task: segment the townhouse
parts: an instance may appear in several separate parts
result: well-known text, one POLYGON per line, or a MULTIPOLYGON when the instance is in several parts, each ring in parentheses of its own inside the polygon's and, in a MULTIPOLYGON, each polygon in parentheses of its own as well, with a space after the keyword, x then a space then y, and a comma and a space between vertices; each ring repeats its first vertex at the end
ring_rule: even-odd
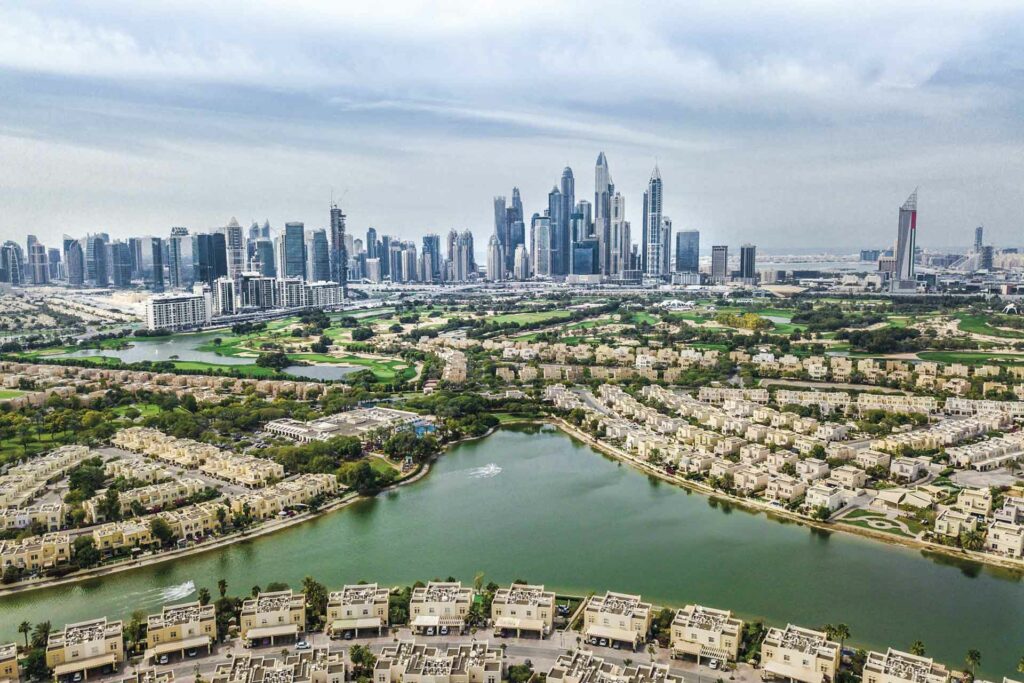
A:
POLYGON ((552 632, 555 612, 555 592, 546 591, 543 585, 534 585, 513 583, 510 587, 497 589, 492 601, 491 616, 496 635, 507 635, 514 632, 516 637, 526 634, 544 638, 552 632))
POLYGON ((279 482, 267 488, 245 493, 231 498, 230 506, 233 513, 242 513, 246 508, 255 519, 265 519, 276 515, 287 509, 306 505, 312 500, 320 496, 330 496, 336 494, 339 489, 336 477, 329 474, 307 473, 285 481, 279 482))
POLYGON ((773 627, 769 628, 761 646, 761 664, 765 673, 771 678, 786 679, 803 683, 822 683, 826 681, 834 681, 840 665, 840 643, 829 640, 824 633, 789 624, 784 628, 773 627))
POLYGON ((461 582, 437 582, 431 581, 425 586, 420 586, 413 589, 409 607, 410 623, 414 633, 430 635, 437 633, 444 634, 451 630, 457 633, 463 632, 473 598, 473 590, 469 587, 463 587, 461 582))
POLYGON ((7 531, 18 530, 34 527, 47 531, 56 531, 64 527, 65 508, 62 502, 50 502, 32 505, 21 508, 6 508, 0 509, 0 528, 7 531))
POLYGON ((951 674, 945 667, 926 657, 914 655, 889 648, 885 653, 869 651, 864 665, 862 678, 864 683, 949 683, 951 674))
POLYGON ((374 667, 373 683, 501 683, 505 670, 503 653, 500 648, 492 648, 485 642, 466 643, 442 649, 408 640, 383 647, 374 667))
POLYGON ((125 520, 117 522, 111 522, 92 528, 92 534, 95 548, 103 553, 113 553, 125 548, 143 548, 151 546, 157 543, 152 534, 149 520, 125 520))
POLYGON ((601 644, 618 643, 633 649, 644 642, 651 625, 652 613, 651 604, 643 601, 640 596, 608 591, 604 596, 591 596, 584 610, 583 634, 588 642, 601 644))
POLYGON ((265 655, 237 654, 227 663, 219 664, 210 679, 211 683, 345 683, 347 670, 344 652, 331 652, 326 648, 315 648, 308 650, 283 654, 279 657, 265 655))
POLYGON ((63 532, 49 532, 44 535, 12 540, 0 540, 0 568, 14 566, 30 572, 34 572, 69 562, 72 554, 70 536, 63 532))
POLYGON ((332 591, 328 597, 326 621, 328 633, 333 637, 341 637, 347 633, 358 636, 361 631, 376 631, 379 635, 387 628, 389 621, 389 590, 374 584, 345 585, 340 591, 332 591))
POLYGON ((733 616, 730 611, 717 609, 691 604, 677 611, 671 624, 671 652, 673 659, 684 655, 694 657, 699 661, 713 659, 724 661, 736 661, 742 640, 743 622, 733 616))
POLYGON ((226 505, 217 501, 210 501, 167 511, 160 511, 156 516, 166 520, 176 538, 190 540, 199 540, 220 530, 222 526, 222 517, 226 519, 229 511, 226 505))
MULTIPOLYGON (((140 507, 147 513, 176 504, 180 504, 186 499, 203 491, 207 486, 202 480, 188 477, 119 492, 118 499, 121 515, 127 514, 140 507)), ((103 511, 103 504, 105 497, 105 489, 82 504, 86 515, 86 521, 93 523, 107 521, 103 511)))
POLYGON ((18 683, 20 676, 20 670, 18 660, 17 643, 8 643, 6 644, 0 644, 0 683, 18 683))
POLYGON ((88 448, 78 445, 65 445, 29 461, 10 468, 5 475, 0 476, 0 508, 22 507, 41 494, 46 488, 47 484, 62 477, 70 470, 93 456, 88 448))
POLYGON ((98 619, 67 625, 59 631, 50 633, 45 650, 46 665, 53 671, 55 681, 64 680, 64 676, 73 676, 78 675, 86 679, 97 672, 109 673, 116 669, 124 659, 122 621, 108 621, 104 616, 98 619))
POLYGON ((620 665, 607 661, 586 650, 576 649, 568 653, 561 654, 547 673, 547 680, 553 683, 684 683, 683 677, 670 672, 668 665, 659 663, 620 665))
POLYGON ((240 619, 240 636, 251 646, 262 644, 274 645, 282 640, 295 640, 300 632, 305 631, 306 625, 305 596, 301 593, 296 593, 290 590, 271 592, 260 592, 256 597, 243 601, 240 619))
POLYGON ((203 650, 208 654, 217 638, 217 630, 215 608, 213 604, 203 605, 198 601, 187 603, 163 606, 160 614, 152 614, 147 617, 146 650, 143 661, 147 662, 158 657, 171 654, 181 654, 190 650, 198 651, 203 650))

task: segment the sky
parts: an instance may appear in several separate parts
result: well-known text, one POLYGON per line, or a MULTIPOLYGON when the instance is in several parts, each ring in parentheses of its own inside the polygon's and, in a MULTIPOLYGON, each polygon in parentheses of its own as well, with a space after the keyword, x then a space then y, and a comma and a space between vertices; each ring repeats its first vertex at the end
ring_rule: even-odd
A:
POLYGON ((576 173, 576 197, 593 200, 595 158, 604 150, 638 240, 644 187, 656 162, 664 182, 664 209, 676 229, 700 229, 703 245, 754 243, 767 250, 844 250, 892 245, 899 204, 919 186, 919 245, 965 247, 979 224, 997 247, 1024 244, 1024 5, 1017 0, 901 2, 868 0, 562 2, 551 0, 417 2, 123 1, 62 2, 7 0, 0 7, 0 238, 21 240, 30 232, 54 246, 62 234, 167 235, 172 224, 202 231, 238 221, 304 221, 309 228, 326 227, 332 196, 347 214, 349 230, 360 237, 368 227, 416 241, 424 233, 468 228, 484 243, 493 229, 493 197, 520 187, 527 216, 542 210, 565 165, 576 173))

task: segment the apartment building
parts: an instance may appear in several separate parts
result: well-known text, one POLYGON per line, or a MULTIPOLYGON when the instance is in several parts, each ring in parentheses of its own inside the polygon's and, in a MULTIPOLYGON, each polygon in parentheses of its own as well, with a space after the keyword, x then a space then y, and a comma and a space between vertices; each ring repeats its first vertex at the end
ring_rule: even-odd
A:
POLYGON ((560 655, 547 674, 547 680, 553 683, 683 683, 684 679, 680 676, 671 673, 667 665, 658 663, 623 666, 605 660, 588 651, 578 649, 560 655))
POLYGON ((261 643, 272 645, 283 640, 295 640, 300 632, 305 631, 305 596, 301 593, 295 593, 290 590, 272 592, 261 592, 254 598, 248 599, 243 602, 240 621, 240 635, 251 646, 261 643))
POLYGON ((358 636, 360 631, 376 630, 380 635, 387 628, 389 621, 389 591, 374 584, 345 585, 342 590, 330 592, 328 600, 326 620, 328 633, 333 637, 340 637, 350 631, 354 636, 358 636))
POLYGON ((985 547, 987 551, 1015 558, 1024 558, 1024 525, 995 521, 989 526, 986 537, 985 547))
POLYGON ((165 605, 159 614, 149 615, 147 619, 147 648, 144 658, 147 662, 156 657, 172 654, 180 654, 189 650, 210 652, 217 637, 217 630, 215 608, 213 604, 201 605, 199 601, 174 605, 165 605))
POLYGON ((346 665, 344 652, 331 652, 326 648, 314 648, 277 657, 266 655, 236 654, 228 663, 218 665, 210 679, 211 683, 346 683, 346 665))
POLYGON ((436 633, 445 634, 450 630, 461 632, 465 627, 465 621, 469 613, 473 598, 473 590, 469 587, 463 587, 461 582, 431 582, 426 585, 414 588, 412 594, 410 604, 410 624, 414 633, 432 635, 436 633))
POLYGON ((671 652, 673 657, 689 656, 694 657, 699 661, 713 659, 724 661, 736 661, 742 639, 743 622, 733 616, 730 611, 717 609, 691 604, 677 611, 671 626, 671 652))
POLYGON ((885 653, 869 651, 863 670, 863 683, 949 683, 951 674, 945 667, 926 657, 914 655, 889 648, 885 653))
POLYGON ((555 612, 555 593, 545 590, 543 585, 513 584, 509 587, 497 589, 493 599, 491 616, 496 635, 513 634, 517 637, 527 634, 544 638, 552 632, 555 612))
POLYGON ((117 668, 124 659, 122 627, 122 621, 109 621, 104 617, 98 619, 67 625, 61 630, 50 634, 48 640, 45 654, 47 667, 53 670, 55 680, 63 680, 64 676, 79 674, 86 679, 97 672, 110 673, 117 668))
POLYGON ((641 596, 608 591, 604 596, 592 596, 588 601, 584 610, 583 634, 588 642, 601 644, 616 643, 626 645, 632 649, 643 643, 650 628, 652 617, 652 605, 641 600, 641 596))
POLYGON ((70 537, 67 533, 59 532, 50 532, 40 536, 33 536, 25 539, 5 540, 0 540, 0 568, 15 566, 27 571, 33 572, 52 567, 68 562, 71 558, 71 546, 70 537))
POLYGON ((761 646, 761 664, 766 674, 773 678, 786 679, 803 683, 823 683, 823 681, 834 681, 839 668, 841 655, 839 643, 829 640, 824 633, 788 624, 785 629, 774 627, 770 627, 761 646))
POLYGON ((20 670, 18 662, 17 643, 0 644, 0 683, 18 683, 20 676, 20 670))
POLYGON ((491 648, 486 642, 467 643, 443 649, 407 640, 383 648, 374 667, 373 683, 501 683, 504 672, 504 657, 500 648, 491 648))

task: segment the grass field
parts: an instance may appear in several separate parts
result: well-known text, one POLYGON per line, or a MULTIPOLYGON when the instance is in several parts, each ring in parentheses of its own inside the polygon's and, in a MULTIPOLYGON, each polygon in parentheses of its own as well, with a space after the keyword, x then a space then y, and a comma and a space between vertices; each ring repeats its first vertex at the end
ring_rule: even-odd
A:
POLYGON ((1003 338, 1018 339, 1024 339, 1024 331, 1019 331, 992 326, 988 318, 980 315, 973 316, 963 316, 959 319, 958 328, 962 331, 974 334, 979 334, 1003 338))
POLYGON ((490 321, 496 323, 508 323, 531 324, 541 322, 564 320, 572 316, 568 310, 554 310, 552 311, 530 312, 503 314, 492 317, 490 321))
POLYGON ((4 389, 0 389, 0 400, 15 398, 23 395, 27 392, 16 390, 4 389))
POLYGON ((1001 363, 1020 364, 1024 363, 1024 354, 989 353, 964 351, 925 351, 917 354, 922 360, 935 361, 945 363, 959 363, 969 365, 978 365, 992 362, 1001 363))
POLYGON ((158 414, 161 410, 160 407, 152 403, 141 403, 130 406, 118 406, 112 410, 120 416, 124 416, 126 411, 130 408, 134 408, 138 410, 143 418, 158 414))
POLYGON ((351 355, 341 356, 332 356, 324 354, 301 353, 299 354, 289 354, 289 358, 317 363, 360 366, 373 371, 379 381, 384 382, 390 382, 400 376, 407 379, 415 375, 415 369, 407 366, 406 362, 399 360, 374 359, 351 355))

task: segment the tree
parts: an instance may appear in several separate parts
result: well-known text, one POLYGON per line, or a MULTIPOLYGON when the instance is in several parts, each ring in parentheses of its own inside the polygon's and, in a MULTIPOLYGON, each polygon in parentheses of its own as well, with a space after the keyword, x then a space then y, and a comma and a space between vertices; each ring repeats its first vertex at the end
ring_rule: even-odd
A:
POLYGON ((76 538, 73 545, 74 551, 73 555, 78 566, 84 568, 94 567, 101 560, 100 553, 96 548, 93 536, 81 536, 76 538))
POLYGON ((32 624, 28 622, 23 622, 17 625, 17 632, 25 637, 25 649, 29 649, 29 634, 32 633, 32 624))
POLYGON ((107 489, 103 497, 98 506, 98 510, 103 519, 109 521, 115 521, 121 518, 121 507, 119 499, 119 491, 112 487, 107 489))
POLYGON ((50 633, 52 629, 51 622, 49 620, 37 623, 34 627, 31 640, 31 644, 33 648, 45 648, 47 644, 50 633))
POLYGON ((965 659, 966 664, 970 670, 972 680, 974 678, 976 669, 981 663, 981 654, 979 650, 971 648, 967 651, 965 659))
POLYGON ((292 364, 292 363, 285 353, 278 351, 273 352, 265 352, 259 354, 256 361, 256 365, 273 369, 280 370, 292 364))
POLYGON ((174 540, 176 535, 166 520, 160 517, 154 517, 150 522, 150 529, 153 536, 159 540, 162 546, 167 546, 174 540))
POLYGON ((31 680, 48 680, 52 678, 51 670, 47 666, 44 646, 39 646, 30 650, 24 662, 23 670, 31 680))
POLYGON ((220 578, 217 583, 218 591, 221 598, 226 597, 227 588, 227 584, 226 579, 220 578))
POLYGON ((376 659, 369 647, 357 644, 350 647, 350 658, 353 664, 353 671, 354 677, 358 680, 363 677, 371 674, 376 663, 376 659))
POLYGON ((374 336, 373 330, 369 327, 361 326, 363 327, 358 327, 352 330, 351 337, 353 341, 364 341, 369 339, 374 336))
POLYGON ((915 640, 910 647, 910 653, 916 656, 923 656, 927 653, 923 641, 919 640, 915 640))
POLYGON ((209 604, 211 599, 211 595, 209 590, 205 587, 201 587, 198 591, 198 597, 200 604, 204 606, 209 604))
POLYGON ((307 622, 313 624, 317 624, 325 613, 327 606, 328 594, 325 586, 317 581, 311 576, 306 576, 302 582, 302 592, 305 596, 306 600, 307 622))

